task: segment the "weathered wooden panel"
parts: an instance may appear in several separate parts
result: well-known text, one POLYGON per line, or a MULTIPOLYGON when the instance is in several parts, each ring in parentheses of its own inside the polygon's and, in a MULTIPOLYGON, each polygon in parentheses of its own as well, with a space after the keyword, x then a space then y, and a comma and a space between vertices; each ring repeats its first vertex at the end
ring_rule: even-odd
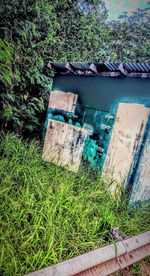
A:
POLYGON ((131 197, 131 203, 135 202, 142 201, 150 200, 150 129, 149 129, 143 152, 141 157, 139 166, 137 170, 135 180, 133 184, 133 189, 131 197))
POLYGON ((49 120, 46 134, 43 152, 43 158, 46 160, 58 165, 68 167, 66 168, 72 171, 77 172, 79 168, 81 162, 84 145, 87 134, 87 131, 78 127, 61 122, 52 120, 49 120))
POLYGON ((70 112, 74 112, 75 110, 75 105, 77 102, 78 95, 68 92, 64 92, 56 90, 55 91, 51 91, 50 95, 49 104, 49 108, 51 108, 58 109, 70 112))
POLYGON ((113 177, 111 178, 117 182, 112 185, 112 191, 116 190, 116 185, 123 185, 125 182, 128 174, 133 164, 135 154, 139 148, 142 140, 145 128, 149 113, 149 108, 145 108, 144 105, 138 104, 120 103, 118 108, 115 122, 106 158, 104 165, 103 170, 107 175, 113 177))

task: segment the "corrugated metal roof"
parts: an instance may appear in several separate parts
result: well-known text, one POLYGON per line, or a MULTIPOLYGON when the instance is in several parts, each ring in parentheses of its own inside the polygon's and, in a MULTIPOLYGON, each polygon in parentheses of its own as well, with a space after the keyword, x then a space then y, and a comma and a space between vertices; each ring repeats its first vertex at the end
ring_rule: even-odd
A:
POLYGON ((89 75, 89 74, 93 75, 93 74, 106 76, 118 76, 137 77, 150 78, 150 63, 146 62, 138 63, 130 63, 132 62, 125 63, 107 62, 103 63, 93 62, 89 62, 85 63, 81 62, 68 62, 64 63, 52 62, 51 61, 48 63, 48 67, 56 73, 63 74, 79 74, 89 75))

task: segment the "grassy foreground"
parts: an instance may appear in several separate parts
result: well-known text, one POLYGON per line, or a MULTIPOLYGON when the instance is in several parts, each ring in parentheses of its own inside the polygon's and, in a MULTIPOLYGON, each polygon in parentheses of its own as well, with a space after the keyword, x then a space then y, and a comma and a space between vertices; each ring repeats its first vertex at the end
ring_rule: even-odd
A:
POLYGON ((0 143, 0 180, 1 184, 0 201, 0 262, 1 269, 0 273, 4 275, 23 275, 30 272, 62 261, 88 251, 102 246, 112 242, 110 232, 112 228, 117 226, 126 234, 130 236, 149 230, 150 220, 146 210, 138 208, 136 210, 128 208, 126 196, 123 196, 121 200, 115 200, 107 191, 107 184, 99 176, 94 177, 90 171, 85 173, 81 171, 76 174, 66 171, 42 160, 40 149, 36 142, 33 142, 28 145, 13 135, 7 135, 0 143))

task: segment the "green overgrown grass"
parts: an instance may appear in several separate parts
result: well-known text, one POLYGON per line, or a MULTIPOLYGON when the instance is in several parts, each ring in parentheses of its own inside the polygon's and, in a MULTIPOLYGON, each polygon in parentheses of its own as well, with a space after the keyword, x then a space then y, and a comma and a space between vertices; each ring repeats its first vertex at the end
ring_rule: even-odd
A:
POLYGON ((130 236, 143 232, 149 229, 150 219, 145 209, 138 208, 135 210, 128 207, 128 202, 125 195, 118 201, 110 195, 107 190, 108 184, 99 176, 95 176, 89 171, 84 172, 81 170, 76 174, 72 173, 46 162, 41 159, 41 155, 40 148, 36 142, 33 142, 28 145, 13 135, 8 135, 0 142, 0 178, 1 182, 0 203, 0 232, 1 236, 0 247, 1 255, 0 259, 1 265, 1 274, 6 275, 22 275, 41 268, 52 265, 85 252, 102 246, 112 242, 110 232, 113 227, 118 227, 126 234, 130 236))

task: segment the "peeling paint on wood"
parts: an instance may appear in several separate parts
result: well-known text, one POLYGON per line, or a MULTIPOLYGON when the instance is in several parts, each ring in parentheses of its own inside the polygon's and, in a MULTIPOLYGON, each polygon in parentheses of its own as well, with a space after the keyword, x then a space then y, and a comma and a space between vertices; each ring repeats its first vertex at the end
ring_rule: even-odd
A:
POLYGON ((49 102, 49 106, 47 107, 51 108, 63 110, 69 112, 74 112, 75 110, 75 106, 77 102, 78 96, 77 94, 72 93, 68 92, 64 92, 56 90, 55 91, 51 91, 50 96, 49 102))
POLYGON ((103 169, 103 172, 109 176, 115 181, 111 188, 113 193, 116 189, 116 185, 123 185, 126 181, 129 172, 133 164, 134 159, 136 151, 139 150, 142 140, 144 133, 145 128, 149 113, 149 109, 140 104, 120 103, 118 108, 115 122, 106 158, 103 169))
POLYGON ((83 150, 87 133, 87 131, 78 127, 61 122, 52 120, 49 120, 46 134, 44 146, 43 151, 43 158, 46 160, 58 165, 63 166, 72 171, 77 172, 79 168, 81 162, 83 150))
POLYGON ((143 152, 140 160, 138 169, 137 170, 135 180, 133 184, 133 189, 131 197, 131 201, 132 203, 141 201, 145 201, 150 199, 150 127, 149 129, 143 152))

